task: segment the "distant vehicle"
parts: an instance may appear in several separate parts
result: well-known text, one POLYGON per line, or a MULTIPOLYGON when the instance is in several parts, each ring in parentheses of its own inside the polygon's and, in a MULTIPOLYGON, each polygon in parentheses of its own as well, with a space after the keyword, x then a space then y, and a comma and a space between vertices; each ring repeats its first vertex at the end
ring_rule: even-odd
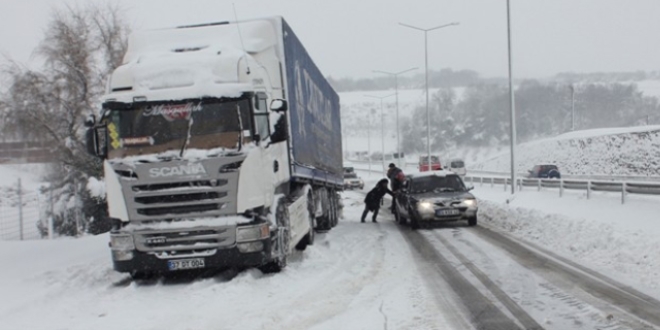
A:
POLYGON ((417 229, 426 224, 450 221, 467 220, 469 226, 475 226, 477 222, 477 202, 474 196, 469 192, 473 187, 467 188, 459 175, 446 171, 435 171, 425 173, 409 175, 401 192, 396 196, 395 213, 395 218, 398 223, 405 224, 408 218, 412 229, 417 229))
POLYGON ((466 170, 464 161, 460 159, 452 159, 450 162, 448 170, 457 174, 463 178, 466 174, 466 170))
POLYGON ((364 181, 360 178, 358 176, 355 172, 345 172, 344 175, 344 188, 345 190, 350 189, 363 189, 364 187, 364 181))
MULTIPOLYGON (((424 172, 429 171, 428 157, 426 156, 420 156, 418 166, 418 168, 420 172, 424 172)), ((440 160, 438 156, 431 156, 431 164, 430 169, 431 171, 435 171, 442 170, 440 160)))
POLYGON ((561 177, 560 171, 556 165, 535 165, 532 169, 528 171, 529 173, 528 178, 541 178, 560 179, 561 177))

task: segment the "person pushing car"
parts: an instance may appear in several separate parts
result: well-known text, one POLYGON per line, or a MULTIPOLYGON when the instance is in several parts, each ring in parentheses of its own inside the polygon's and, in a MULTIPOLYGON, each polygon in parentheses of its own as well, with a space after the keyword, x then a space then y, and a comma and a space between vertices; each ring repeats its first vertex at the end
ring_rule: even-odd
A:
POLYGON ((361 222, 365 223, 365 218, 370 211, 373 212, 372 221, 377 222, 376 220, 382 199, 386 193, 394 197, 394 193, 389 189, 387 187, 388 183, 388 179, 381 179, 377 184, 366 196, 364 201, 365 203, 365 210, 364 210, 361 218, 361 222))

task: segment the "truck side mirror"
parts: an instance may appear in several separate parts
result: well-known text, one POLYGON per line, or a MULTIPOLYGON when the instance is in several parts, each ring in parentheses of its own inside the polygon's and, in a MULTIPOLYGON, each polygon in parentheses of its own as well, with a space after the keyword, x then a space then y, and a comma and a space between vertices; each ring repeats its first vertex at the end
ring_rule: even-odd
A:
POLYGON ((96 151, 97 156, 103 159, 107 158, 107 128, 104 124, 103 126, 99 126, 95 127, 96 151))
POLYGON ((91 114, 85 119, 84 126, 88 128, 92 128, 96 123, 96 119, 95 115, 91 114))
POLYGON ((274 126, 274 131, 271 133, 270 138, 270 143, 275 143, 279 142, 284 141, 286 140, 288 136, 288 132, 287 127, 286 118, 285 114, 280 114, 280 118, 277 121, 274 126))
MULTIPOLYGON (((91 155, 96 156, 96 144, 95 133, 95 129, 91 127, 88 127, 85 133, 85 144, 87 153, 91 155)), ((87 126, 87 122, 86 121, 85 126, 87 126)))
POLYGON ((91 127, 86 130, 85 135, 86 150, 88 154, 104 159, 107 157, 107 149, 106 134, 107 130, 106 126, 100 126, 96 127, 91 127))
POLYGON ((272 111, 279 112, 287 111, 288 109, 288 104, 286 100, 280 99, 273 99, 271 102, 271 103, 270 107, 272 111))

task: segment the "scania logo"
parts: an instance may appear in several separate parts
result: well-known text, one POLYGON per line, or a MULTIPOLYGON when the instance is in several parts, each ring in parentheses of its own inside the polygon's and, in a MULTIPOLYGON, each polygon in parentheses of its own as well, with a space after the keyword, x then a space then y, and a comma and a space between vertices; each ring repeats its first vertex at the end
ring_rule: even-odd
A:
POLYGON ((149 173, 150 177, 165 177, 176 176, 189 175, 206 174, 205 169, 202 164, 196 163, 198 164, 177 165, 179 166, 167 167, 153 168, 149 169, 149 173))

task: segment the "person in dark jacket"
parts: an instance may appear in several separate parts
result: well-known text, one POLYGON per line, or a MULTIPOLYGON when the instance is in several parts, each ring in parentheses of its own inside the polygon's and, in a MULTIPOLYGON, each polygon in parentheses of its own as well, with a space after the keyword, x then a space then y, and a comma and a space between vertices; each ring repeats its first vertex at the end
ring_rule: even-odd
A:
MULTIPOLYGON (((390 163, 388 167, 387 176, 390 180, 391 190, 395 192, 401 189, 405 180, 405 175, 401 169, 397 167, 394 163, 390 163)), ((395 211, 395 202, 393 199, 391 207, 391 212, 394 213, 395 211)))
POLYGON ((385 194, 389 194, 394 197, 394 194, 391 190, 387 188, 388 183, 388 179, 381 179, 373 189, 366 195, 365 201, 365 209, 363 213, 361 218, 361 222, 364 222, 368 212, 373 211, 372 221, 377 222, 376 218, 379 210, 382 199, 385 194))

